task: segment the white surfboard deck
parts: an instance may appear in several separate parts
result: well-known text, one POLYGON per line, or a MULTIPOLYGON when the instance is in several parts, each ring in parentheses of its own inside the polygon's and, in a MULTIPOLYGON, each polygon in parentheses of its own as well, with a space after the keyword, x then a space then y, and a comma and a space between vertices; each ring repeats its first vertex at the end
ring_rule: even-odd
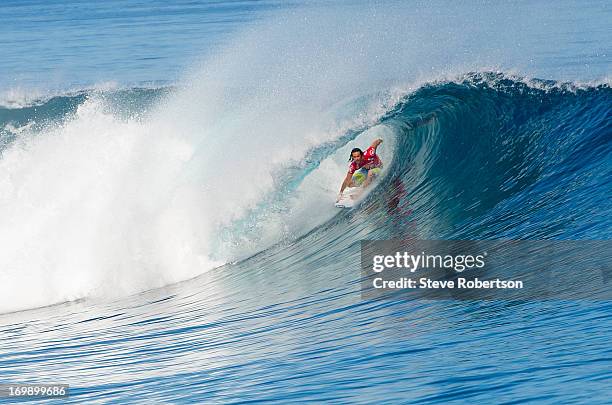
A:
POLYGON ((338 208, 353 208, 358 201, 362 191, 363 191, 361 187, 354 187, 352 188, 346 188, 342 194, 340 199, 334 205, 338 208))

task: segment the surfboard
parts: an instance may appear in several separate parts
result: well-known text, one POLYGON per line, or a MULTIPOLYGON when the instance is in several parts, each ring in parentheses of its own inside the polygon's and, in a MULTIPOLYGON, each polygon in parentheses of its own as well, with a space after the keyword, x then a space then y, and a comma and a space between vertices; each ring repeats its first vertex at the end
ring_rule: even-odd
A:
MULTIPOLYGON (((358 185, 355 187, 347 187, 342 194, 340 198, 334 205, 339 208, 353 208, 359 201, 362 196, 364 190, 362 186, 367 176, 359 171, 357 171, 353 176, 353 182, 358 185)), ((374 168, 372 169, 374 176, 373 182, 377 181, 380 174, 381 170, 380 168, 374 168)))
POLYGON ((333 205, 338 208, 353 208, 358 200, 359 195, 361 194, 362 188, 360 187, 355 187, 351 188, 346 188, 342 194, 340 199, 333 205))

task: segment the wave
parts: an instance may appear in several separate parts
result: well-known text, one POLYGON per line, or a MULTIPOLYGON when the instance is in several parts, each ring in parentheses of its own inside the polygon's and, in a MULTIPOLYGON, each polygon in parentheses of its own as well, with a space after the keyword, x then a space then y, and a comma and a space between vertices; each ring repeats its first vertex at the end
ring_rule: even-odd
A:
POLYGON ((364 239, 418 238, 479 239, 610 239, 610 230, 606 223, 612 209, 608 196, 611 192, 609 159, 612 151, 609 108, 612 93, 607 83, 590 86, 523 78, 492 72, 476 72, 456 79, 429 83, 406 95, 371 125, 348 133, 335 144, 314 148, 309 155, 311 164, 286 172, 276 191, 285 198, 284 203, 271 197, 261 210, 252 210, 231 229, 232 241, 243 249, 249 237, 259 242, 268 234, 292 240, 319 224, 331 240, 353 233, 364 239), (366 147, 376 136, 385 139, 381 152, 387 168, 383 180, 362 204, 339 223, 337 218, 317 222, 311 213, 324 211, 343 176, 342 163, 352 146, 366 147), (361 225, 354 218, 378 218, 374 227, 369 219, 361 225), (294 218, 309 218, 294 223, 294 218), (265 229, 271 222, 273 230, 265 229))
MULTIPOLYGON (((290 247, 294 240, 309 238, 332 252, 340 239, 385 239, 401 237, 464 239, 530 238, 539 239, 610 239, 610 230, 605 223, 612 210, 609 161, 612 150, 609 109, 612 93, 608 84, 583 86, 520 78, 492 72, 475 72, 450 80, 432 82, 403 93, 385 91, 343 102, 327 111, 335 124, 333 129, 290 150, 276 149, 277 156, 254 170, 240 163, 241 158, 226 153, 257 148, 257 140, 244 133, 238 150, 230 136, 219 143, 203 134, 160 119, 157 103, 176 97, 176 89, 133 89, 94 94, 85 93, 49 99, 41 105, 3 110, 3 124, 26 127, 5 144, 0 162, 0 208, 2 216, 2 311, 36 307, 90 296, 128 294, 192 278, 213 267, 245 259, 279 243, 290 247), (385 176, 356 210, 339 212, 331 205, 346 167, 346 157, 353 146, 364 146, 377 136, 385 139, 380 151, 387 168, 385 176), (28 293, 8 286, 28 285, 28 293)), ((246 128, 225 116, 210 131, 220 136, 246 128)))
POLYGON ((116 89, 107 89, 99 88, 76 90, 50 96, 41 96, 35 93, 29 95, 20 93, 18 99, 13 95, 0 103, 0 151, 18 138, 20 134, 27 133, 40 132, 50 125, 65 123, 67 119, 74 117, 77 110, 85 101, 92 98, 104 103, 106 110, 124 118, 128 118, 143 113, 170 92, 173 88, 169 86, 163 87, 140 87, 116 89))
POLYGON ((469 74, 456 81, 432 83, 407 96, 382 122, 394 128, 399 140, 393 167, 394 173, 383 187, 385 192, 393 194, 397 185, 406 190, 406 198, 400 198, 398 204, 409 204, 423 237, 465 238, 523 238, 608 239, 611 233, 604 218, 609 217, 612 206, 606 196, 610 194, 610 154, 612 150, 609 106, 612 99, 612 93, 608 84, 578 87, 568 83, 525 79, 489 72, 469 74))

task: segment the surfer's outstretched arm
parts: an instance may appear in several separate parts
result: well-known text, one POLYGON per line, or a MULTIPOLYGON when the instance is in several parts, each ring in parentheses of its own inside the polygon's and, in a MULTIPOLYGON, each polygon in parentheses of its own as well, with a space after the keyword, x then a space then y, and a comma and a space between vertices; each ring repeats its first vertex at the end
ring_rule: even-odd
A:
POLYGON ((374 140, 370 147, 371 147, 375 149, 383 142, 383 140, 379 138, 375 140, 374 140))
POLYGON ((348 172, 341 186, 341 188, 336 202, 339 201, 345 188, 349 186, 352 180, 352 173, 350 172, 348 172))

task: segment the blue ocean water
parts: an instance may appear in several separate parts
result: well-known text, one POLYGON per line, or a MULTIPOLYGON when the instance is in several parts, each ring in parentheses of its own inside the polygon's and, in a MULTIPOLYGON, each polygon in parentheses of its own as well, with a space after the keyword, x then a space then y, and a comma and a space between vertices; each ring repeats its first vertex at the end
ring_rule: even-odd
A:
POLYGON ((69 383, 71 403, 235 403, 245 402, 422 403, 608 403, 611 392, 611 305, 608 300, 492 301, 365 300, 360 295, 360 239, 501 239, 610 240, 612 205, 612 91, 609 83, 612 6, 606 1, 419 2, 125 1, 4 1, 0 6, 0 281, 0 383, 69 383), (348 151, 380 137, 386 174, 356 209, 338 211, 332 204, 346 170, 348 151))

